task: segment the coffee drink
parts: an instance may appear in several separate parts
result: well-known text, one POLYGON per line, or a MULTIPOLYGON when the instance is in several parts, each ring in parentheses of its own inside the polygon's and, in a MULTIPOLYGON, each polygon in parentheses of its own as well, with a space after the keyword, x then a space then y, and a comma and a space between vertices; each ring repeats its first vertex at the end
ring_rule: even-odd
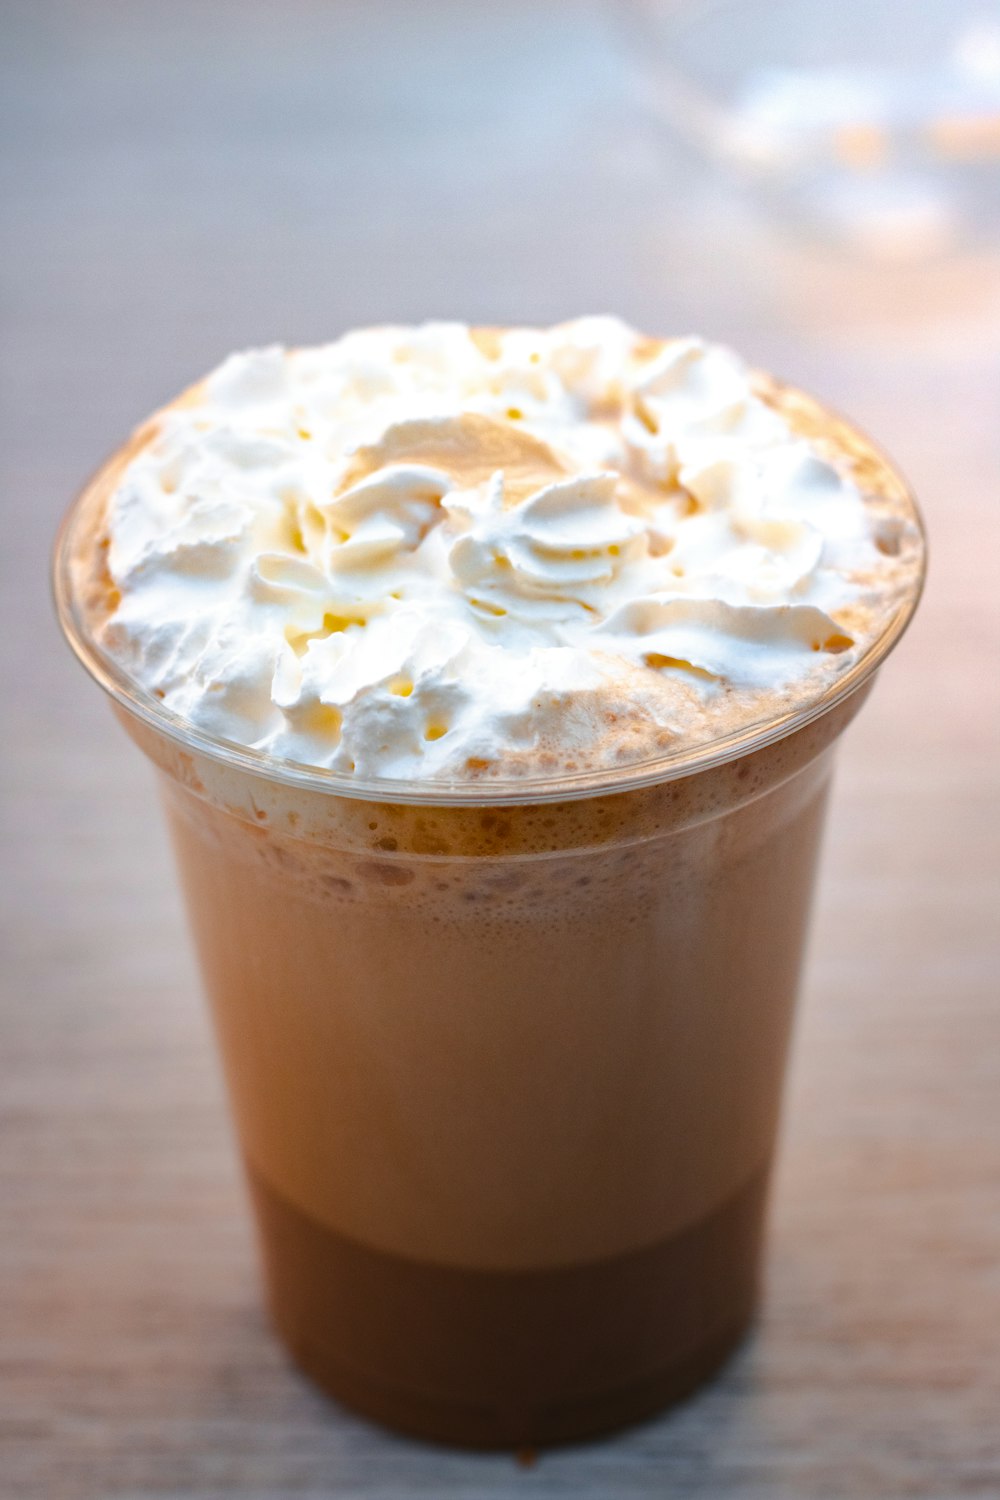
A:
POLYGON ((275 1323, 298 1360, 331 1393, 374 1419, 428 1437, 480 1446, 559 1443, 640 1418, 689 1391, 727 1356, 751 1320, 789 1033, 833 749, 915 604, 923 565, 920 529, 907 491, 867 442, 815 404, 697 341, 647 341, 611 319, 587 319, 552 330, 371 329, 321 349, 240 355, 144 428, 79 501, 63 534, 57 590, 74 646, 113 694, 121 720, 158 769, 251 1185, 275 1323))

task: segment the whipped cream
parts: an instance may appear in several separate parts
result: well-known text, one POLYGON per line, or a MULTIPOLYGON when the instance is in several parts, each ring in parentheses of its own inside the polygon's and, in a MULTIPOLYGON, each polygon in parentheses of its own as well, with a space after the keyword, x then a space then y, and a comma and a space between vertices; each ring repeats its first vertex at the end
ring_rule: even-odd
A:
POLYGON ((139 684, 200 730, 283 758, 367 777, 424 778, 569 771, 659 754, 780 713, 820 692, 856 660, 898 606, 907 578, 899 559, 919 545, 912 515, 874 504, 849 471, 797 432, 761 381, 730 351, 692 339, 651 341, 612 317, 588 317, 549 329, 477 330, 446 323, 360 330, 324 347, 239 353, 155 419, 108 499, 105 517, 107 605, 98 638, 139 684))

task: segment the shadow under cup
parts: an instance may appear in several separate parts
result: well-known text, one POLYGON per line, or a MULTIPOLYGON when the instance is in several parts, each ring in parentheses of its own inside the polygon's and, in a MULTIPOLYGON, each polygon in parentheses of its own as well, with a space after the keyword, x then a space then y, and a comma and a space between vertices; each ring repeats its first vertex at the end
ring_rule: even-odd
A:
POLYGON ((56 548, 55 592, 61 623, 80 660, 112 697, 118 717, 158 770, 250 1182, 274 1321, 297 1361, 328 1391, 367 1416, 423 1437, 474 1446, 533 1446, 581 1438, 647 1416, 695 1388, 738 1342, 754 1312, 767 1187, 824 805, 836 742, 914 611, 920 579, 883 634, 822 698, 721 740, 648 763, 542 783, 370 783, 284 762, 194 730, 139 687, 101 648, 94 623, 104 583, 95 539, 104 498, 147 430, 110 462, 69 513, 56 548))

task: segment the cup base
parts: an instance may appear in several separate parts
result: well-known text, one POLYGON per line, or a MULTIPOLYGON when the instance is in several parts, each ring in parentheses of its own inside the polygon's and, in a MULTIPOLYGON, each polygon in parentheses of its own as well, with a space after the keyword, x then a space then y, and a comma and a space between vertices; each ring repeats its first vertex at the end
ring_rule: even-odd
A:
POLYGON ((533 1271, 480 1271, 433 1265, 373 1250, 329 1230, 286 1201, 251 1168, 249 1174, 261 1235, 273 1322, 297 1363, 325 1392, 356 1412, 384 1426, 428 1440, 466 1448, 515 1449, 545 1447, 586 1439, 648 1418, 690 1394, 719 1369, 746 1333, 756 1306, 760 1244, 768 1176, 763 1170, 711 1215, 657 1245, 595 1263, 533 1271))
POLYGON ((462 1406, 452 1401, 438 1401, 421 1393, 377 1385, 355 1372, 336 1366, 324 1352, 309 1344, 294 1348, 278 1326, 298 1367, 331 1398, 360 1416, 390 1430, 428 1442, 472 1450, 533 1450, 581 1442, 633 1426, 658 1415, 690 1396, 719 1371, 747 1335, 753 1310, 744 1321, 686 1360, 636 1385, 522 1414, 462 1406))

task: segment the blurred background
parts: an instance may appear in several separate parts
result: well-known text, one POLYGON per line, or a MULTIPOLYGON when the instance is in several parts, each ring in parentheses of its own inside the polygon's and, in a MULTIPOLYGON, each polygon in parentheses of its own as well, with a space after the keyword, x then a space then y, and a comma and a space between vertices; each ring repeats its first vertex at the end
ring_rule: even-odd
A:
POLYGON ((731 0, 578 0, 5 0, 0 12, 2 317, 0 411, 4 946, 0 1052, 0 1492, 5 1496, 487 1496, 994 1497, 1000 1492, 1000 953, 997 942, 1000 709, 997 680, 1000 441, 1000 7, 988 0, 731 0), (147 772, 57 637, 45 582, 51 535, 73 492, 137 420, 239 346, 328 340, 353 324, 451 317, 486 323, 548 321, 609 310, 658 335, 700 331, 812 390, 876 435, 912 480, 929 522, 933 560, 925 605, 843 750, 801 1017, 774 1208, 769 1294, 760 1330, 715 1386, 673 1416, 604 1444, 545 1457, 534 1468, 443 1453, 387 1437, 329 1406, 290 1370, 262 1322, 250 1230, 220 1088, 147 772))

